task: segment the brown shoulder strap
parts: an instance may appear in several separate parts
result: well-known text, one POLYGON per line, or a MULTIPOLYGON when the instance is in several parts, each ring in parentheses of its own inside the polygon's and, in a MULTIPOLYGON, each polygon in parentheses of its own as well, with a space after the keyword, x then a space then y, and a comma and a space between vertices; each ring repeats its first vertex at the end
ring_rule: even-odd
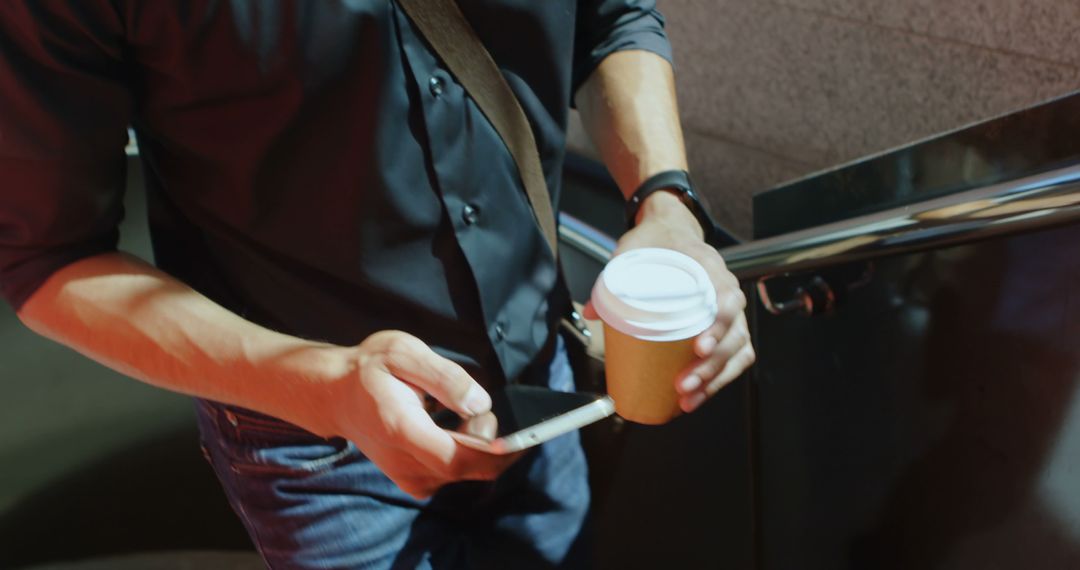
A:
POLYGON ((497 66, 454 0, 397 0, 399 4, 494 127, 508 148, 516 164, 537 221, 553 254, 557 252, 556 223, 533 132, 519 102, 497 66))

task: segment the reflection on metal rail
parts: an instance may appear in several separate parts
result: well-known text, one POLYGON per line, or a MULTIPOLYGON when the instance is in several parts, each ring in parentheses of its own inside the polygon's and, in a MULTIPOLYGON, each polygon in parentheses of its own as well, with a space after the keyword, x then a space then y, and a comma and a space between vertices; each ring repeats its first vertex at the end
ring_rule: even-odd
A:
POLYGON ((559 236, 561 241, 571 246, 601 264, 605 264, 610 259, 615 247, 615 240, 603 232, 564 212, 559 213, 559 236))
POLYGON ((814 269, 855 261, 960 244, 999 235, 1034 231, 1045 227, 1080 221, 1080 165, 1030 177, 1009 181, 932 200, 720 250, 730 268, 741 280, 814 269))
MULTIPOLYGON (((999 235, 1032 231, 1046 227, 1080 221, 1080 165, 1034 176, 1001 183, 907 206, 727 248, 720 250, 730 269, 742 280, 815 269, 850 262, 959 244, 999 235)), ((582 222, 562 214, 560 236, 565 242, 602 263, 609 259, 615 243, 582 222)))

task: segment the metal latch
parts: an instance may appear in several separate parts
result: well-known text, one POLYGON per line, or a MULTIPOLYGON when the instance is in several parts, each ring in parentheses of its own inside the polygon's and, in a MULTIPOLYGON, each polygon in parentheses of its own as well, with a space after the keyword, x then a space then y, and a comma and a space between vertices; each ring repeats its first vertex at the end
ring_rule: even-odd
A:
POLYGON ((765 310, 774 315, 788 315, 792 314, 811 316, 831 313, 846 294, 869 283, 873 274, 873 265, 869 262, 814 275, 808 279, 802 277, 782 276, 784 280, 795 285, 786 287, 790 292, 783 294, 786 300, 778 300, 774 292, 770 290, 770 282, 782 278, 777 276, 763 277, 757 280, 756 287, 759 298, 765 310))

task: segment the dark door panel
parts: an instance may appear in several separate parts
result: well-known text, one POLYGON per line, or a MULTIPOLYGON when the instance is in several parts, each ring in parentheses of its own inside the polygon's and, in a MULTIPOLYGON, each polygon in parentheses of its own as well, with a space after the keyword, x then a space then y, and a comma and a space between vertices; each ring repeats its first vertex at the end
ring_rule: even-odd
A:
POLYGON ((1080 227, 1072 226, 1009 238, 874 261, 871 281, 849 294, 833 314, 815 317, 771 316, 758 309, 756 334, 760 357, 756 372, 761 566, 768 569, 917 568, 1080 568, 1080 227))

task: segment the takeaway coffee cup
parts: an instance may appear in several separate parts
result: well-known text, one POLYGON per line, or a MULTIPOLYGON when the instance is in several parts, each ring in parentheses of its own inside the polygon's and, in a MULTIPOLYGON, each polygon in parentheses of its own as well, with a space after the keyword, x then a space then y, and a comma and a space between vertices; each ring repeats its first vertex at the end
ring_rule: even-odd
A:
POLYGON ((694 339, 714 322, 717 314, 717 303, 715 290, 704 268, 692 258, 672 250, 656 248, 630 250, 612 259, 598 278, 592 292, 592 305, 604 323, 605 365, 609 395, 614 399, 617 413, 625 419, 644 424, 663 424, 680 413, 674 382, 679 373, 697 359, 693 347, 694 339))

